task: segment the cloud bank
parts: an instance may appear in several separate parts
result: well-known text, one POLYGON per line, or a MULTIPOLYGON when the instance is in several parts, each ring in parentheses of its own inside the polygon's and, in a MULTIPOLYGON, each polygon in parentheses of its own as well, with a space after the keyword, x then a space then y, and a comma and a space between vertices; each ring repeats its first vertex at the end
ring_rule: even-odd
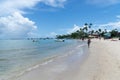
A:
POLYGON ((118 29, 120 32, 120 21, 116 21, 118 22, 110 22, 106 24, 103 24, 99 25, 99 28, 112 30, 113 29, 118 29))
POLYGON ((116 21, 105 23, 107 24, 100 24, 95 26, 100 26, 97 28, 100 28, 104 30, 105 29, 107 29, 109 31, 113 29, 118 29, 119 32, 120 30, 120 15, 117 15, 116 17, 116 21))
POLYGON ((11 38, 18 38, 30 36, 32 33, 32 36, 37 28, 37 26, 36 26, 34 21, 30 20, 30 19, 23 16, 24 12, 25 13, 27 12, 23 10, 28 9, 30 9, 34 7, 38 4, 43 3, 46 5, 54 7, 64 7, 64 2, 67 0, 0 0, 0 9, 1 7, 0 12, 0 38, 6 38, 4 37, 11 38))
POLYGON ((67 30, 68 35, 69 34, 74 32, 80 29, 81 27, 76 25, 75 23, 73 27, 73 28, 67 30))
POLYGON ((22 38, 24 35, 24 37, 28 37, 27 36, 29 33, 30 32, 38 28, 37 27, 36 25, 35 27, 35 23, 27 18, 23 17, 20 13, 17 12, 13 13, 13 14, 9 16, 3 17, 0 18, 0 33, 1 33, 3 37, 7 37, 22 38))

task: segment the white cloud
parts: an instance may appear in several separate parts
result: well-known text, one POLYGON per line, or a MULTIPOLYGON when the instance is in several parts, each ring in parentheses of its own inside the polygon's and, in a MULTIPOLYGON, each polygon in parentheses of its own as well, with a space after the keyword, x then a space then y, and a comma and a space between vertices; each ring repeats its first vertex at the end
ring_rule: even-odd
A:
POLYGON ((102 30, 106 29, 110 30, 114 29, 118 29, 120 32, 120 21, 115 21, 117 22, 110 22, 106 24, 103 24, 99 25, 99 29, 100 28, 104 29, 102 30))
POLYGON ((55 7, 64 7, 64 2, 66 2, 66 0, 40 0, 47 5, 49 5, 55 7))
POLYGON ((1 12, 0 15, 9 14, 15 12, 24 13, 23 9, 28 8, 32 8, 36 6, 36 4, 43 3, 50 6, 57 7, 64 7, 64 2, 67 0, 3 0, 1 1, 0 2, 0 9, 1 7, 0 12, 1 12))
POLYGON ((112 22, 109 22, 105 24, 96 25, 100 27, 98 28, 104 29, 102 30, 106 29, 110 30, 109 31, 113 29, 118 29, 120 32, 120 15, 117 15, 116 17, 116 21, 112 22))
POLYGON ((67 30, 67 32, 68 34, 76 31, 80 29, 80 26, 77 26, 75 23, 73 27, 73 28, 67 30))
POLYGON ((8 14, 8 15, 14 12, 24 13, 23 9, 27 8, 31 8, 35 6, 38 2, 40 0, 4 0, 0 1, 0 8, 1 6, 0 13, 1 11, 0 15, 3 15, 6 14, 4 15, 8 14))
POLYGON ((24 37, 29 36, 34 34, 35 36, 36 34, 37 33, 33 33, 36 28, 37 30, 37 26, 35 26, 35 22, 30 20, 30 19, 23 16, 24 12, 25 13, 27 12, 23 10, 26 9, 30 9, 36 6, 37 4, 42 3, 43 3, 50 6, 55 7, 64 7, 64 2, 67 0, 0 0, 0 9, 1 7, 0 12, 0 38, 5 37, 24 37))
POLYGON ((28 36, 29 33, 37 29, 37 27, 36 27, 34 22, 29 20, 28 18, 23 17, 20 13, 16 12, 14 13, 13 14, 9 16, 3 17, 0 18, 0 32, 2 35, 2 36, 6 37, 4 36, 9 37, 19 38, 28 36))
POLYGON ((120 21, 116 22, 111 22, 106 24, 100 25, 103 26, 107 26, 115 28, 120 28, 120 21))
POLYGON ((50 37, 56 37, 57 33, 53 32, 51 32, 49 36, 50 37))
POLYGON ((107 6, 116 4, 120 3, 120 0, 86 0, 87 3, 90 4, 102 6, 107 6))

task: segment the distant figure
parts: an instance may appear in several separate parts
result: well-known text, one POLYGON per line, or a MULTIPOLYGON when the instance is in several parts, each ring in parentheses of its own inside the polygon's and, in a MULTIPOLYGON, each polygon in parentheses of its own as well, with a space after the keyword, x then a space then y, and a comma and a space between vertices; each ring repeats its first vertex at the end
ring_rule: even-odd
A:
POLYGON ((89 48, 91 41, 89 37, 87 43, 88 44, 88 48, 89 48))
POLYGON ((84 41, 84 37, 83 36, 82 41, 84 41))

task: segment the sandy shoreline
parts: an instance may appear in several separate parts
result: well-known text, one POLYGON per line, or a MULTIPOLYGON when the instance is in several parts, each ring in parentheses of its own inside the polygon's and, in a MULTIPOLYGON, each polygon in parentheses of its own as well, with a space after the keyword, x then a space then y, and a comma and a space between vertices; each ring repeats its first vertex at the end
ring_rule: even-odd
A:
MULTIPOLYGON (((120 80, 120 51, 119 53, 120 47, 120 41, 116 41, 100 40, 92 40, 91 47, 90 45, 89 51, 90 51, 89 55, 85 57, 85 58, 81 63, 78 58, 74 59, 73 59, 74 57, 72 57, 68 60, 63 59, 63 62, 58 60, 58 61, 54 63, 55 64, 53 67, 53 64, 47 67, 43 67, 42 69, 37 68, 39 69, 33 71, 18 79, 19 80, 120 80), (68 61, 72 61, 68 63, 68 61)), ((78 55, 74 55, 75 56, 80 56, 78 55)))

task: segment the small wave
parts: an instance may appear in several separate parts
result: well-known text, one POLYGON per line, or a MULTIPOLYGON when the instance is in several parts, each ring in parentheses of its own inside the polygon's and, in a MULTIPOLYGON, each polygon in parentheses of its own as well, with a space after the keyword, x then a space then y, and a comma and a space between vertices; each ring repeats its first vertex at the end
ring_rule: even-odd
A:
POLYGON ((49 61, 43 63, 40 65, 45 65, 51 62, 53 62, 53 60, 49 60, 49 61))
POLYGON ((30 71, 39 67, 41 65, 36 65, 32 67, 27 69, 26 71, 30 71))

